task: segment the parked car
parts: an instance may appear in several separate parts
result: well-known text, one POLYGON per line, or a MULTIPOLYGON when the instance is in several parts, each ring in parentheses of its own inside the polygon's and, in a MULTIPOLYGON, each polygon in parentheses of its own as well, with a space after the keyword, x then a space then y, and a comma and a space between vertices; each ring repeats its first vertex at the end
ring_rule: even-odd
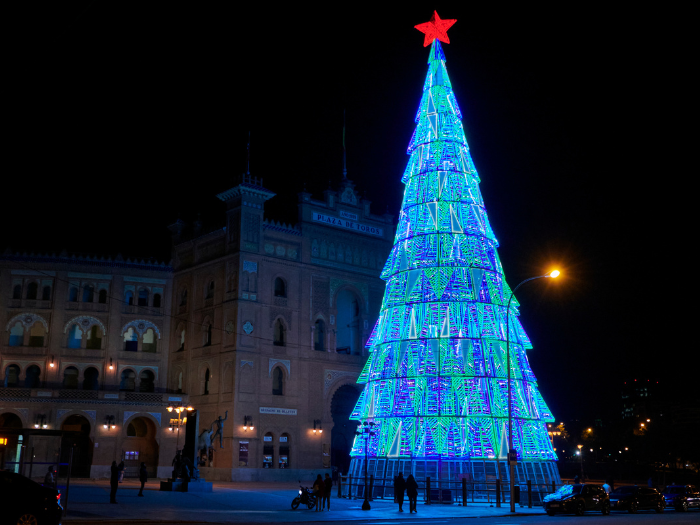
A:
POLYGON ((0 471, 0 507, 3 519, 9 519, 8 523, 20 525, 30 524, 41 525, 56 525, 60 524, 63 509, 60 503, 61 492, 55 489, 43 486, 25 477, 10 471, 0 471))
POLYGON ((684 512, 692 508, 700 508, 700 493, 696 487, 692 485, 672 485, 666 487, 662 493, 665 499, 666 505, 673 508, 678 511, 684 512))
POLYGON ((611 510, 625 510, 631 513, 635 513, 639 510, 650 509, 660 513, 664 510, 666 503, 663 495, 653 488, 635 486, 620 486, 609 494, 611 510))
POLYGON ((600 485, 588 484, 576 484, 574 485, 564 485, 554 493, 546 496, 543 500, 543 506, 545 511, 549 516, 553 516, 558 513, 574 513, 578 515, 582 515, 587 511, 600 511, 604 515, 610 514, 610 503, 608 495, 600 485))

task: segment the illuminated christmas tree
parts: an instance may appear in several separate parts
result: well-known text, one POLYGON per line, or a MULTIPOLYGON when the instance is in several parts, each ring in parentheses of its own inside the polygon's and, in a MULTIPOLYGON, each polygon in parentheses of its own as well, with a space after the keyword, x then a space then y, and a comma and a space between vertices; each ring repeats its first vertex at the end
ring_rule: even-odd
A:
POLYGON ((375 433, 366 441, 359 437, 353 444, 351 474, 363 476, 365 452, 370 459, 369 468, 374 477, 391 479, 399 472, 454 480, 465 476, 472 479, 507 478, 508 426, 506 327, 509 323, 514 448, 518 451, 517 479, 542 483, 560 481, 546 424, 554 420, 538 389, 525 351, 533 347, 518 319, 518 302, 513 298, 508 324, 506 310, 511 294, 497 252, 498 243, 491 228, 479 188, 480 180, 470 154, 461 121, 462 115, 450 83, 440 41, 449 42, 445 31, 456 21, 439 19, 436 12, 430 22, 416 27, 425 33, 425 45, 431 45, 428 71, 416 119, 417 125, 407 151, 410 158, 402 179, 405 189, 395 241, 381 276, 387 282, 380 317, 368 341, 369 357, 358 383, 366 384, 351 419, 374 423, 375 433))

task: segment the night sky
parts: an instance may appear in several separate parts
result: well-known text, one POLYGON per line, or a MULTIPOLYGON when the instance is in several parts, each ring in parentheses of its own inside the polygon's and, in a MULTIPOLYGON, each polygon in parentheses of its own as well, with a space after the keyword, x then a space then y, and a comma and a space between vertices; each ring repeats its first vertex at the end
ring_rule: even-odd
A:
POLYGON ((675 301, 683 271, 665 216, 673 210, 664 193, 673 171, 666 146, 670 65, 663 21, 653 13, 582 4, 545 9, 527 3, 513 11, 511 3, 485 7, 463 2, 407 4, 397 10, 354 3, 278 7, 261 1, 241 10, 208 3, 124 3, 76 2, 69 7, 37 7, 16 20, 6 73, 6 137, 0 249, 86 253, 170 260, 168 225, 179 216, 190 222, 200 212, 207 230, 223 226, 223 205, 214 197, 246 170, 246 134, 252 133, 250 171, 278 194, 268 205, 268 217, 296 223, 296 194, 305 185, 318 197, 341 177, 343 108, 347 116, 348 175, 373 203, 373 212, 398 214, 404 187, 400 182, 427 67, 428 51, 414 25, 427 21, 435 8, 442 18, 457 18, 444 52, 491 223, 500 243, 499 251, 510 286, 558 266, 565 276, 526 284, 518 293, 522 321, 536 348, 528 354, 543 395, 558 419, 617 417, 622 381, 652 379, 677 392, 698 370, 698 353, 682 338, 683 304, 675 301))

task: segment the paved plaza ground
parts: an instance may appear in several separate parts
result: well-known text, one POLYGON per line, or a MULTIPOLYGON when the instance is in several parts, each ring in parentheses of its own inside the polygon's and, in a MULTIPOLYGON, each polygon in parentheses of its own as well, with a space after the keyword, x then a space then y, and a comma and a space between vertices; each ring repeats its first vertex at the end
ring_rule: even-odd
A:
MULTIPOLYGON (((291 510, 291 502, 298 492, 298 485, 285 483, 235 483, 215 482, 213 493, 194 493, 160 492, 158 481, 148 482, 144 491, 145 497, 137 497, 139 482, 127 480, 119 486, 116 505, 109 504, 109 483, 105 481, 71 481, 67 504, 68 512, 64 524, 106 523, 124 521, 136 522, 141 521, 168 523, 186 522, 241 523, 357 521, 371 519, 374 524, 395 520, 424 522, 428 519, 437 524, 441 518, 446 522, 456 518, 511 516, 508 505, 498 508, 487 503, 469 503, 465 508, 457 504, 447 505, 434 504, 429 506, 419 502, 416 514, 409 514, 407 499, 402 513, 398 513, 398 506, 390 500, 373 500, 370 511, 361 511, 362 500, 331 497, 331 511, 317 512, 300 507, 296 510, 291 510)), ((531 508, 516 506, 516 512, 520 515, 544 515, 542 507, 531 508)), ((66 486, 59 486, 64 496, 66 486)))

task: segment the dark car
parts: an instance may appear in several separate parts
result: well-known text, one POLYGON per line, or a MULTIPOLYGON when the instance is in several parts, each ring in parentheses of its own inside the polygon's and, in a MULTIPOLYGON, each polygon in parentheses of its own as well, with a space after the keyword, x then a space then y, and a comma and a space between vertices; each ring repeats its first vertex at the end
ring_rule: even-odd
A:
POLYGON ((666 505, 673 508, 678 511, 684 512, 691 508, 700 508, 700 494, 695 486, 691 485, 672 485, 666 487, 662 493, 665 499, 666 505))
POLYGON ((565 485, 552 494, 545 496, 543 503, 544 510, 548 515, 552 516, 558 513, 575 513, 582 516, 586 511, 600 511, 604 515, 610 514, 610 503, 608 495, 601 486, 592 484, 576 484, 574 485, 565 485))
POLYGON ((658 513, 662 513, 666 505, 664 497, 655 488, 640 487, 636 486, 620 486, 609 494, 611 510, 625 510, 631 513, 635 513, 639 510, 649 509, 654 510, 658 513))
POLYGON ((43 486, 25 477, 10 471, 0 471, 0 509, 4 519, 9 519, 7 523, 21 525, 60 525, 63 508, 60 503, 60 492, 55 489, 43 486))

